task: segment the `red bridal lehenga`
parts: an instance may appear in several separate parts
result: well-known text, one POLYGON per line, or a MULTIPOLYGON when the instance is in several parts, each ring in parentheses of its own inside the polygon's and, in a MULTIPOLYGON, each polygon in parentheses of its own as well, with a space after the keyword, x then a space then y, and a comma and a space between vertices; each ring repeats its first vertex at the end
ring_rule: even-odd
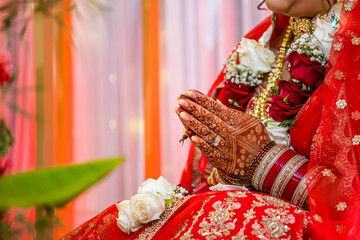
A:
MULTIPOLYGON (((313 21, 317 29, 313 34, 319 41, 322 54, 315 52, 320 49, 307 34, 287 46, 286 60, 292 78, 277 81, 277 90, 270 93, 267 112, 272 120, 265 123, 270 136, 274 141, 261 150, 261 161, 255 164, 251 163, 252 174, 249 183, 254 191, 236 190, 214 191, 195 190, 191 195, 175 200, 171 208, 167 207, 160 219, 149 223, 131 235, 122 232, 117 225, 118 210, 115 204, 68 234, 63 239, 256 239, 360 239, 360 205, 359 172, 360 116, 360 6, 359 0, 350 0, 335 4, 330 13, 313 21), (326 30, 326 23, 332 26, 334 30, 326 30), (303 209, 304 205, 310 206, 310 212, 303 209), (306 46, 313 46, 311 54, 306 46)), ((229 76, 231 60, 239 64, 235 50, 224 69, 211 89, 210 94, 228 106, 254 115, 264 87, 246 85, 229 76)), ((239 184, 235 180, 212 168, 203 156, 193 146, 190 151, 189 159, 182 176, 181 184, 190 191, 193 184, 199 183, 199 177, 205 179, 209 176, 209 183, 222 183, 239 184)), ((245 38, 263 42, 271 42, 289 29, 289 18, 275 13, 272 18, 267 19, 249 33, 245 38)))

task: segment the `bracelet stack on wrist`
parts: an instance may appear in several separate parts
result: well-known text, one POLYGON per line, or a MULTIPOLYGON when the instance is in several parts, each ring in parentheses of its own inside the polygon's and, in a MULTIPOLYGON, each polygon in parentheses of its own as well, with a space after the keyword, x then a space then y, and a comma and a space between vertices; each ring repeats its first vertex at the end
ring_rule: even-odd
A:
POLYGON ((265 155, 269 152, 272 147, 275 146, 275 142, 271 141, 273 142, 271 142, 264 146, 261 150, 253 160, 249 168, 246 173, 246 179, 250 182, 254 174, 256 169, 265 155))
POLYGON ((232 185, 245 186, 249 185, 249 182, 245 179, 241 178, 241 179, 231 177, 227 175, 221 171, 217 169, 218 170, 216 170, 220 178, 224 179, 224 180, 232 185))

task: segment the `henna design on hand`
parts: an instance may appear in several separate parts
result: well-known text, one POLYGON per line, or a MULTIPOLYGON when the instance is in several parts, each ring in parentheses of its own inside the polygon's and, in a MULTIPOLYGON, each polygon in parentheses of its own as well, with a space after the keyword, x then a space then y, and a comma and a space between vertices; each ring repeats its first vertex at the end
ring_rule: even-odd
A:
POLYGON ((247 170, 250 165, 253 158, 259 153, 263 146, 269 143, 270 139, 264 126, 257 118, 239 111, 231 109, 220 103, 196 91, 188 91, 187 96, 181 95, 179 100, 180 108, 178 108, 178 114, 185 128, 191 130, 195 135, 190 138, 193 142, 202 152, 214 166, 232 177, 239 178, 244 178, 247 170), (212 145, 217 135, 221 136, 221 140, 217 146, 212 145))

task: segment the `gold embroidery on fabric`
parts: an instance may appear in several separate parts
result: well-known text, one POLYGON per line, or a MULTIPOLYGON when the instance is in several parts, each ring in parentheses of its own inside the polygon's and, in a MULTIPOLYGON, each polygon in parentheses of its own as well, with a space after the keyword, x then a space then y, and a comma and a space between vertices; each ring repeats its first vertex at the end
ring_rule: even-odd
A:
POLYGON ((286 236, 286 234, 291 228, 286 224, 293 224, 295 221, 295 217, 284 209, 275 209, 269 208, 264 211, 269 216, 263 216, 260 224, 257 219, 254 224, 251 225, 253 229, 252 234, 256 235, 260 239, 281 239, 280 237, 286 236))
POLYGON ((342 71, 338 70, 335 72, 335 78, 338 80, 344 80, 345 79, 345 75, 342 71))
POLYGON ((257 207, 261 207, 265 205, 265 204, 260 202, 254 201, 253 200, 252 207, 252 208, 245 213, 244 212, 244 216, 245 220, 243 222, 243 226, 237 234, 236 236, 232 237, 232 240, 245 240, 247 239, 247 235, 244 234, 245 229, 247 225, 250 221, 250 220, 256 218, 254 209, 257 207))
POLYGON ((317 221, 321 223, 323 222, 322 219, 319 215, 315 214, 313 217, 315 221, 317 221))
POLYGON ((360 143, 360 135, 355 135, 353 139, 352 138, 353 145, 359 145, 360 143))
POLYGON ((198 221, 200 217, 204 214, 204 208, 207 203, 213 198, 216 196, 210 196, 209 198, 204 201, 201 208, 196 215, 193 216, 193 220, 192 224, 188 229, 188 231, 179 239, 182 240, 192 240, 193 238, 193 236, 191 232, 194 227, 194 226, 198 221))
POLYGON ((178 209, 186 202, 191 198, 197 195, 193 195, 191 196, 187 196, 181 199, 175 199, 171 208, 169 207, 166 208, 165 211, 159 220, 154 221, 140 234, 138 236, 135 240, 150 239, 152 239, 157 232, 167 221, 176 211, 178 209))
POLYGON ((335 51, 341 51, 342 47, 342 43, 339 42, 339 43, 334 44, 333 46, 335 51))
POLYGON ((323 176, 325 177, 329 177, 331 182, 335 182, 336 178, 335 173, 334 175, 330 169, 324 169, 322 172, 323 176))
POLYGON ((345 109, 346 105, 347 107, 347 102, 343 99, 339 99, 336 103, 338 109, 345 109))
POLYGON ((358 111, 353 112, 351 114, 351 118, 356 121, 360 120, 360 112, 358 111))
POLYGON ((336 228, 336 230, 340 235, 342 233, 343 229, 343 225, 339 224, 338 224, 336 228))
POLYGON ((351 11, 353 7, 353 3, 351 2, 347 3, 344 5, 346 11, 350 12, 351 11))
POLYGON ((182 223, 181 224, 179 227, 180 227, 180 229, 178 228, 176 229, 179 229, 175 235, 173 238, 174 239, 178 238, 186 229, 187 224, 189 220, 188 219, 186 220, 182 223))
POLYGON ((224 201, 217 201, 212 205, 215 210, 210 212, 209 213, 208 217, 203 220, 199 225, 200 229, 198 233, 207 239, 211 239, 222 238, 230 235, 230 230, 235 229, 237 218, 233 219, 235 214, 234 210, 239 209, 241 206, 237 198, 242 198, 246 197, 246 192, 241 191, 237 192, 229 192, 228 194, 229 198, 224 199, 224 201))
POLYGON ((353 45, 359 45, 360 43, 360 38, 358 37, 353 37, 352 40, 351 39, 353 45))

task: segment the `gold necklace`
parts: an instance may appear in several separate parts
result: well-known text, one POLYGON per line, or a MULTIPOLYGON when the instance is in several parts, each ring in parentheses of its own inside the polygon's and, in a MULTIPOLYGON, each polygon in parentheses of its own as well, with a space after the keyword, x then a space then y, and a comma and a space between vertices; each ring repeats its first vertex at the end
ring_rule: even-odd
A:
POLYGON ((258 98, 254 100, 254 108, 251 114, 257 118, 263 121, 271 119, 266 110, 267 105, 266 103, 269 99, 272 92, 276 89, 278 85, 278 81, 281 80, 282 75, 282 71, 287 50, 291 40, 293 36, 295 40, 305 33, 311 34, 313 31, 313 26, 310 19, 306 18, 290 18, 289 25, 286 31, 286 33, 279 50, 279 56, 275 66, 271 73, 269 74, 268 83, 266 89, 262 92, 258 98))

